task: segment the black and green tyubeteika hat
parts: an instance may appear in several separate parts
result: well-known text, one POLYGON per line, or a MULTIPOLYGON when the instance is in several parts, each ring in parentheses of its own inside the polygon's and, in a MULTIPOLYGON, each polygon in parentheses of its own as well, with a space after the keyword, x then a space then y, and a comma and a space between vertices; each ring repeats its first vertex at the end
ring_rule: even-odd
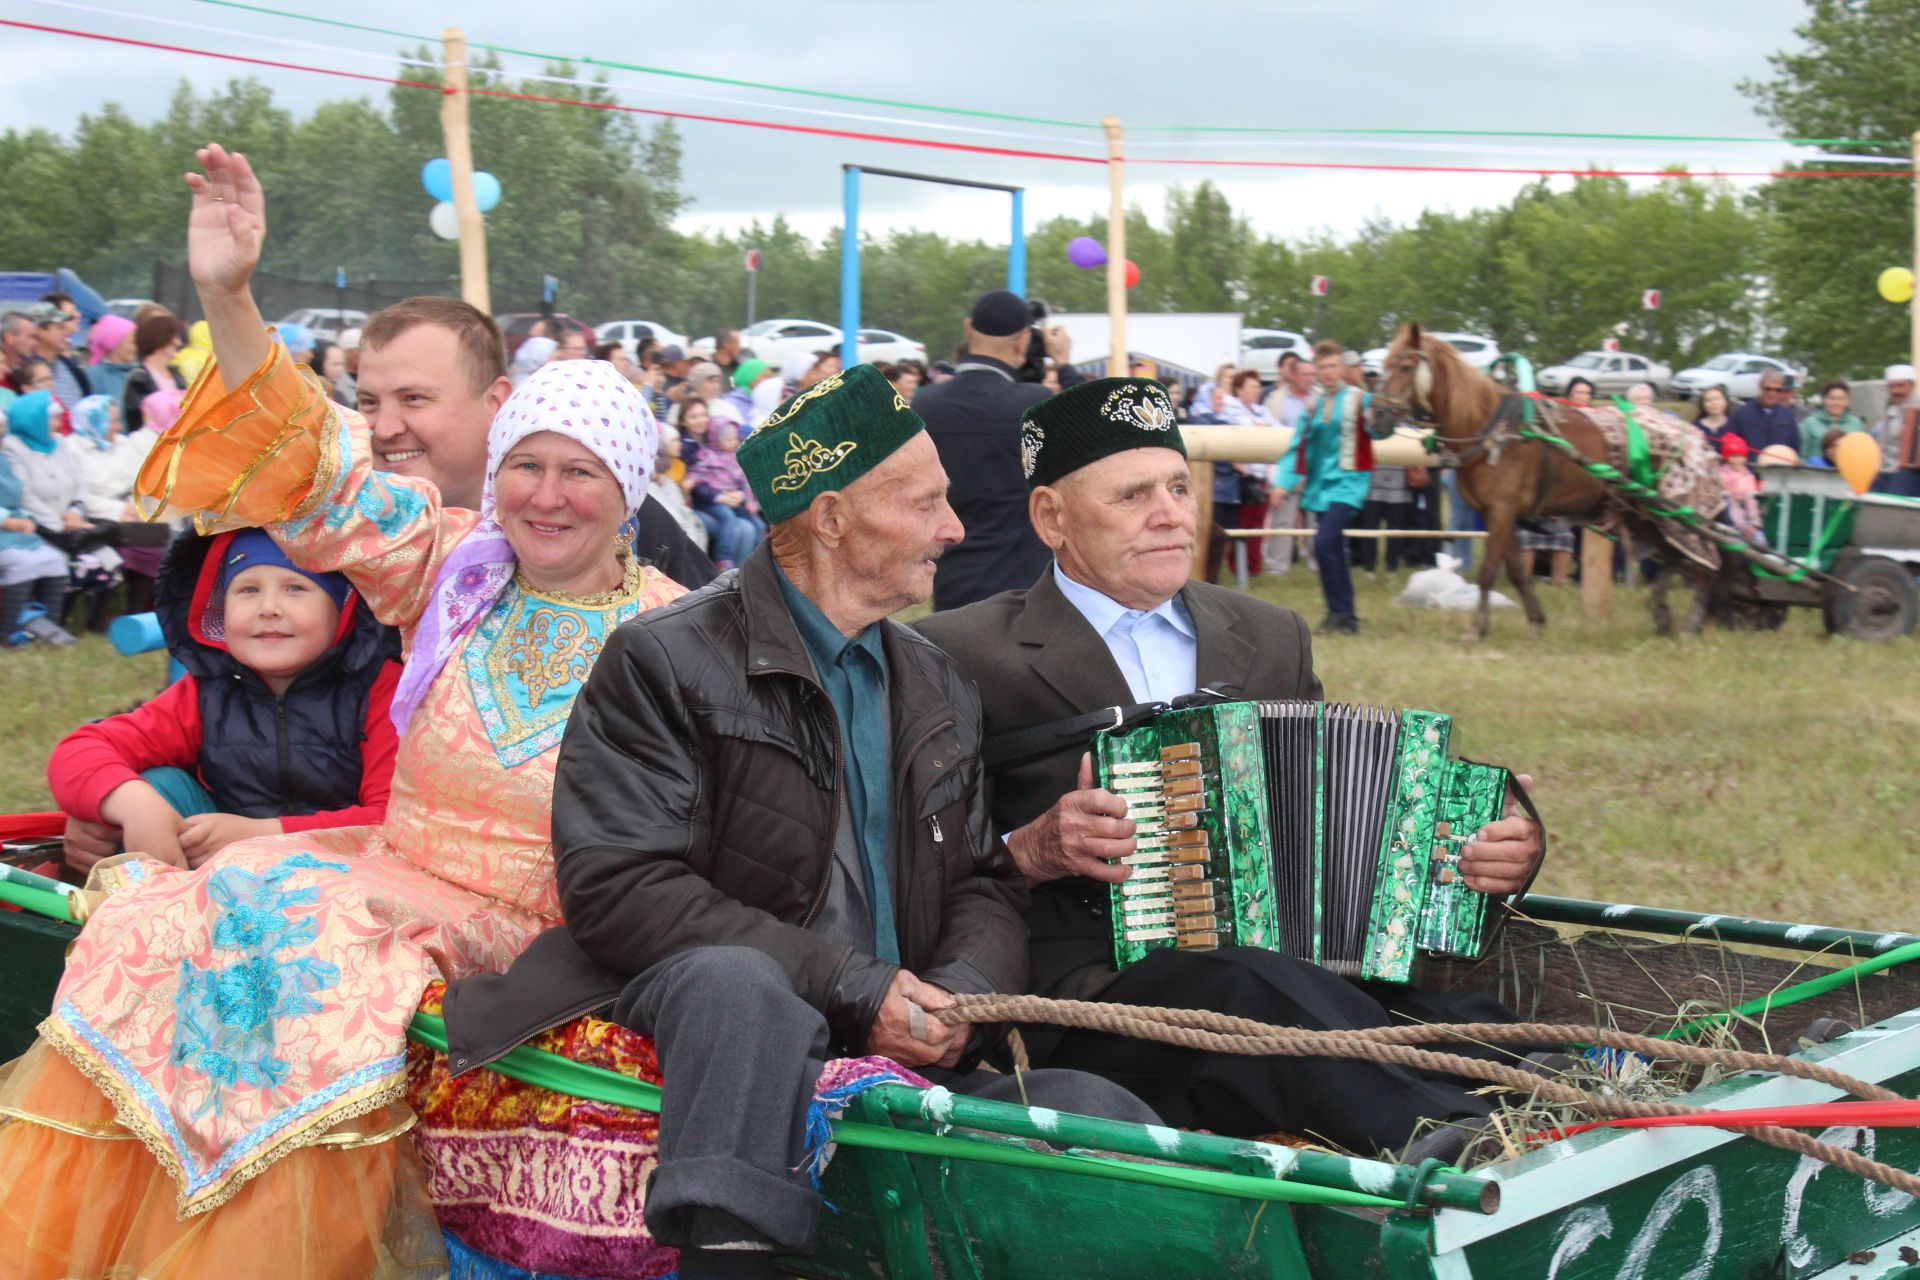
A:
POLYGON ((924 429, 926 425, 887 379, 872 365, 861 364, 825 379, 781 404, 738 449, 738 460, 767 521, 775 525, 804 511, 817 494, 844 489, 924 429))
POLYGON ((1186 456, 1185 444, 1166 388, 1156 380, 1133 377, 1114 377, 1082 382, 1030 407, 1023 416, 1020 437, 1022 469, 1030 489, 1052 484, 1079 468, 1119 452, 1142 447, 1170 448, 1186 456))

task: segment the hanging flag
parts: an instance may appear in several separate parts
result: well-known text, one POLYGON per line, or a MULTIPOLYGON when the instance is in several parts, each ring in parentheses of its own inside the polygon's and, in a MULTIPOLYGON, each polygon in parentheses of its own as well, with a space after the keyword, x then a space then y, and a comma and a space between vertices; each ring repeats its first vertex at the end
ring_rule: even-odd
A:
POLYGON ((1662 292, 1658 289, 1647 289, 1642 292, 1642 304, 1644 310, 1659 310, 1661 306, 1662 292))
POLYGON ((1311 280, 1310 290, 1313 296, 1322 297, 1330 296, 1330 277, 1323 275, 1314 275, 1311 280))
POLYGON ((757 273, 761 267, 761 250, 754 249, 746 251, 744 258, 744 269, 750 273, 757 273))

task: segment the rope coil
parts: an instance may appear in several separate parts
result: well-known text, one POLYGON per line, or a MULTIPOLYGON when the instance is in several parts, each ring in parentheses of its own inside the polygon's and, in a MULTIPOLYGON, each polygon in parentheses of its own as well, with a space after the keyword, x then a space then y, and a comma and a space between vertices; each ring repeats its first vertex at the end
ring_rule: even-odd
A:
MULTIPOLYGON (((1597 1117, 1714 1116, 1711 1110, 1678 1104, 1603 1097, 1519 1068, 1462 1055, 1412 1047, 1417 1043, 1443 1041, 1584 1042, 1686 1062, 1779 1073, 1819 1083, 1864 1099, 1894 1101, 1902 1095, 1823 1065, 1789 1057, 1671 1043, 1651 1037, 1570 1024, 1540 1023, 1429 1024, 1346 1030, 1312 1030, 1273 1025, 1206 1010, 1147 1007, 1018 995, 955 995, 955 1004, 932 1015, 944 1023, 1039 1023, 1156 1041, 1201 1052, 1224 1052, 1251 1056, 1326 1057, 1361 1059, 1483 1080, 1584 1110, 1597 1117)), ((1783 1126, 1719 1126, 1919 1198, 1920 1176, 1783 1126)))

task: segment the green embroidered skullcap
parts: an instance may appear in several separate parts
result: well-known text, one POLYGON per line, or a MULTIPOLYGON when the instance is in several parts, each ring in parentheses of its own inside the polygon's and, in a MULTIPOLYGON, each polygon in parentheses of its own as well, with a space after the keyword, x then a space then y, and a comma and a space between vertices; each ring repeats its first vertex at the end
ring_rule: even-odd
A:
POLYGON ((1113 377, 1082 382, 1030 407, 1023 416, 1020 437, 1022 468, 1030 489, 1053 484, 1083 466, 1120 452, 1143 447, 1168 448, 1186 456, 1184 441, 1166 388, 1156 380, 1134 377, 1113 377))
POLYGON ((926 428, 924 422, 876 367, 863 363, 827 378, 790 398, 768 417, 738 449, 737 457, 768 523, 777 524, 803 512, 817 494, 844 489, 926 428))

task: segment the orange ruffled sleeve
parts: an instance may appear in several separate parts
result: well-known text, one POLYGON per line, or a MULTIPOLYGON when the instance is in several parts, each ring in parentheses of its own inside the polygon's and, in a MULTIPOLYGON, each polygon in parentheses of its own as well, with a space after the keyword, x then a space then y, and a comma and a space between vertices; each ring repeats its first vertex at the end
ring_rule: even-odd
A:
POLYGON ((142 467, 135 485, 135 498, 151 520, 190 516, 201 533, 263 525, 293 560, 309 570, 343 572, 382 622, 406 628, 420 617, 445 558, 480 520, 471 510, 442 507, 437 487, 428 481, 374 471, 368 428, 359 414, 332 404, 311 372, 295 365, 277 340, 264 364, 229 391, 216 361, 209 361, 174 425, 160 437, 142 467))

